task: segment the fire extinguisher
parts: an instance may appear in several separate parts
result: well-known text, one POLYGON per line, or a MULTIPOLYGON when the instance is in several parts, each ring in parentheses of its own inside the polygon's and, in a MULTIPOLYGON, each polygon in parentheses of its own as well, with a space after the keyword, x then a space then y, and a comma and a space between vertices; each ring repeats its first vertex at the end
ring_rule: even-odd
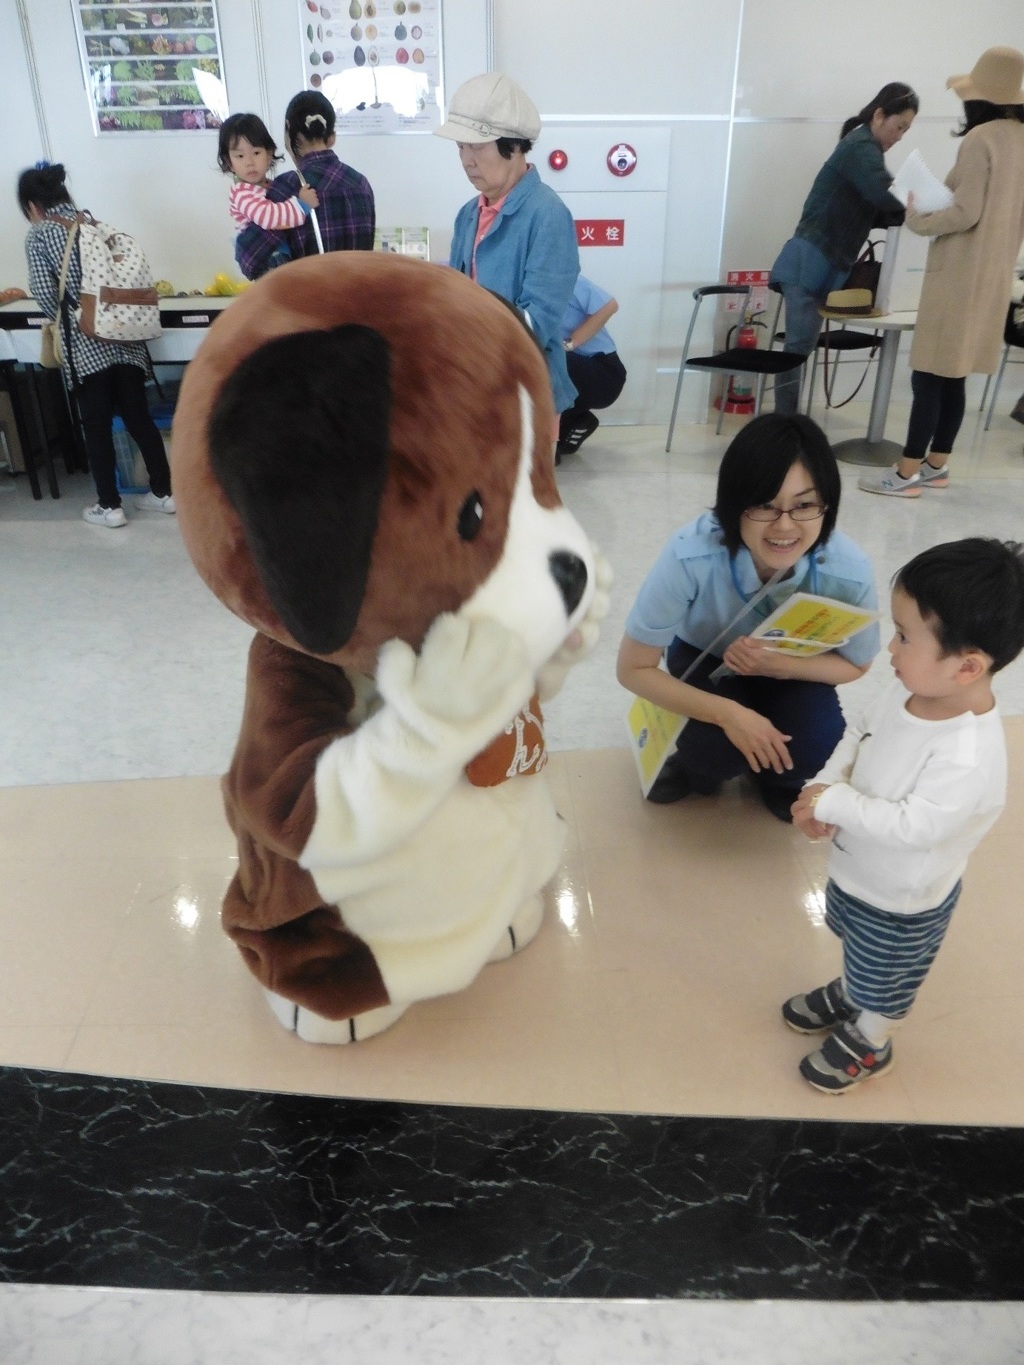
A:
MULTIPOLYGON (((726 410, 743 412, 752 410, 754 403, 754 390, 752 377, 745 375, 732 375, 729 381, 726 397, 726 410)), ((756 349, 758 345, 757 327, 762 325, 749 317, 729 330, 726 340, 726 348, 749 349, 756 349)))

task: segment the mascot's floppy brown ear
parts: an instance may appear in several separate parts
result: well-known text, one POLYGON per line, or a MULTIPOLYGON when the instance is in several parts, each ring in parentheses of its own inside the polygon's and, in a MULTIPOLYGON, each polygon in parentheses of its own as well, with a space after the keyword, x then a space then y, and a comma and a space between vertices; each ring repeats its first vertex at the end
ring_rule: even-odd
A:
POLYGON ((348 642, 360 614, 387 470, 390 409, 389 347, 379 332, 360 324, 292 334, 270 341, 244 359, 226 381, 211 414, 208 433, 212 469, 240 518, 262 585, 285 627, 304 650, 325 656, 348 642))

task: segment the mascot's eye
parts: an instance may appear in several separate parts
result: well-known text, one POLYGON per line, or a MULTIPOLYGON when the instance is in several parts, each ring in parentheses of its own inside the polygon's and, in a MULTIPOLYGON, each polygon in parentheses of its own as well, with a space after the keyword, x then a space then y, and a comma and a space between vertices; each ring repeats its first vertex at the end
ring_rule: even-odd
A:
POLYGON ((483 519, 483 504, 479 493, 475 490, 465 501, 459 513, 457 527, 460 538, 464 541, 469 542, 475 539, 482 525, 483 519))

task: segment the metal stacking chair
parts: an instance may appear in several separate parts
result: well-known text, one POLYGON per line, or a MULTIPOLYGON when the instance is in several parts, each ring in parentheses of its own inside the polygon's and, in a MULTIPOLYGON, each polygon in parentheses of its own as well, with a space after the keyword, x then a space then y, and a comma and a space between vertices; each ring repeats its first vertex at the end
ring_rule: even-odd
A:
MULTIPOLYGON (((1024 363, 1024 355, 1019 359, 1010 359, 1011 348, 1024 349, 1024 326, 1014 323, 1014 314, 1021 305, 1011 304, 1008 310, 1004 331, 1004 351, 996 377, 984 425, 984 431, 989 429, 1004 372, 1008 363, 1015 364, 1024 363)), ((987 376, 979 410, 983 410, 993 376, 987 376)))
MULTIPOLYGON (((826 317, 824 327, 811 360, 811 367, 807 384, 806 403, 804 409, 806 415, 810 415, 813 402, 814 388, 817 374, 819 353, 828 350, 843 353, 868 349, 877 349, 880 345, 880 337, 874 332, 862 331, 845 326, 840 326, 833 330, 830 325, 834 318, 826 317)), ((785 341, 785 330, 772 332, 771 346, 785 341)), ((781 287, 775 283, 768 285, 771 290, 781 293, 781 287)), ((837 359, 834 364, 848 363, 837 359)))
MULTIPOLYGON (((693 291, 694 307, 682 352, 665 449, 670 452, 683 378, 688 370, 718 373, 727 379, 742 374, 757 376, 754 413, 759 412, 766 378, 790 371, 804 364, 805 357, 773 350, 732 347, 711 355, 690 356, 690 347, 701 306, 705 299, 719 295, 751 296, 751 285, 715 285, 700 286, 693 291)), ((773 335, 777 327, 782 298, 779 292, 768 336, 773 335)), ((723 395, 715 433, 721 433, 725 404, 723 395)))

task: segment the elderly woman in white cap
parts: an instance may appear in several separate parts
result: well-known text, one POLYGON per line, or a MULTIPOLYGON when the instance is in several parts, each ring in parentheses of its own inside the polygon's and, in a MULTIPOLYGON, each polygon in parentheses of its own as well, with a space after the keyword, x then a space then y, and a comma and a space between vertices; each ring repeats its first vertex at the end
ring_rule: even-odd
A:
POLYGON ((560 326, 580 270, 575 229, 570 211, 525 158, 541 128, 539 112, 524 91, 505 75, 490 73, 472 78, 456 90, 449 104, 447 121, 435 132, 457 143, 463 170, 479 193, 459 210, 456 220, 449 264, 525 312, 546 358, 558 414, 572 406, 577 393, 568 376, 560 326))
POLYGON ((970 74, 950 77, 946 84, 964 101, 964 119, 958 135, 963 138, 954 167, 945 180, 955 199, 947 209, 920 214, 908 198, 906 226, 915 233, 931 237, 911 354, 913 401, 903 456, 895 467, 859 479, 863 491, 907 498, 919 497, 925 488, 943 489, 949 485, 949 458, 964 415, 966 376, 973 373, 992 374, 999 364, 1007 302, 1024 230, 1024 53, 1011 47, 993 47, 982 54, 970 74))

